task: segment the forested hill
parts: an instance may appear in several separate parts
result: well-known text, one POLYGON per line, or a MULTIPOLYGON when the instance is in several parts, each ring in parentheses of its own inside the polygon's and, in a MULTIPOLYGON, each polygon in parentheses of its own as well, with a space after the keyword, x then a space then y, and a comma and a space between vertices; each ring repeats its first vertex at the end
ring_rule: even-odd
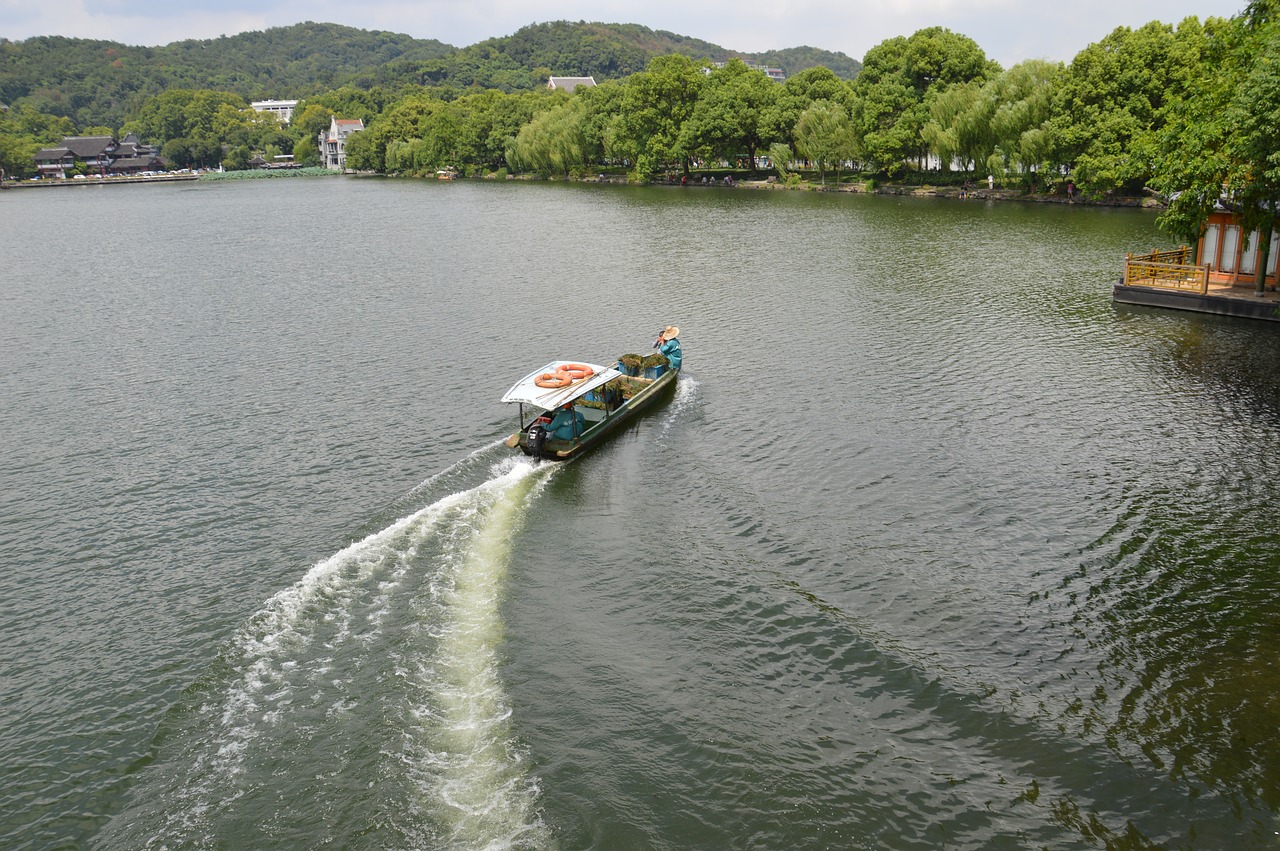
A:
POLYGON ((643 69, 654 56, 674 53, 719 61, 734 57, 782 68, 789 75, 820 64, 849 80, 857 74, 861 64, 843 54, 802 47, 757 54, 740 53, 699 40, 631 24, 569 23, 564 21, 530 25, 514 34, 460 49, 432 39, 312 22, 204 40, 188 40, 155 47, 130 46, 115 42, 54 36, 12 41, 0 38, 0 103, 24 103, 43 113, 70 118, 78 127, 119 127, 150 98, 170 89, 210 89, 235 93, 247 99, 305 98, 346 85, 395 88, 413 84, 462 89, 475 86, 516 92, 545 85, 547 75, 592 75, 601 80, 621 78, 643 69))
POLYGON ((527 26, 512 35, 490 39, 467 48, 439 63, 441 70, 446 72, 440 81, 459 86, 478 84, 489 88, 490 81, 470 77, 473 69, 483 72, 486 61, 500 56, 509 61, 511 67, 537 72, 568 76, 593 76, 599 81, 621 78, 644 69, 654 56, 680 54, 695 60, 706 59, 722 62, 736 57, 752 63, 782 68, 788 76, 820 64, 844 79, 853 79, 862 67, 860 63, 844 54, 810 47, 797 47, 755 54, 736 51, 701 40, 635 24, 612 24, 558 21, 527 26))
POLYGON ((394 60, 424 62, 457 52, 457 48, 438 41, 417 39, 401 34, 367 31, 338 25, 312 22, 204 40, 187 40, 156 47, 128 46, 117 42, 49 36, 16 41, 0 40, 0 102, 13 104, 21 99, 43 113, 69 117, 79 126, 100 125, 116 127, 149 98, 171 89, 211 89, 234 93, 248 99, 303 97, 335 88, 394 60))

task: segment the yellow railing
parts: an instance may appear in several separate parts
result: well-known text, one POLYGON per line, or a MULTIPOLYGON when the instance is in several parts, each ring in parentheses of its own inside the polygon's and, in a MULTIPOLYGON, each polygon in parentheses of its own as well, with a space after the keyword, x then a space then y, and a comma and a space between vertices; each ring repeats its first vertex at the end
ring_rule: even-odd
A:
POLYGON ((1177 249, 1151 252, 1139 255, 1126 254, 1124 281, 1125 285, 1197 291, 1205 295, 1208 291, 1209 275, 1209 265, 1197 266, 1188 262, 1191 258, 1191 248, 1185 245, 1177 249))

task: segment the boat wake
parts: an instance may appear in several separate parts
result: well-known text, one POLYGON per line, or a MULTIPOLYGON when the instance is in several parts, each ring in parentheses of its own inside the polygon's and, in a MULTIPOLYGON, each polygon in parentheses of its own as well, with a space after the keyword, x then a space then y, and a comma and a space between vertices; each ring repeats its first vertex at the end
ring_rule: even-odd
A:
POLYGON ((696 379, 682 372, 677 382, 673 398, 660 422, 660 436, 664 437, 673 424, 679 420, 681 414, 696 402, 698 389, 700 385, 696 379))
MULTIPOLYGON (((230 640, 210 673, 190 688, 156 736, 157 761, 140 776, 129 807, 98 836, 102 847, 313 845, 460 848, 542 848, 552 844, 537 808, 538 789, 526 769, 501 678, 503 625, 501 611, 513 540, 533 499, 556 468, 513 458, 495 462, 488 446, 456 467, 488 463, 487 479, 437 499, 315 564, 298 582, 267 601, 230 640)), ((439 476, 414 491, 438 491, 439 476)))

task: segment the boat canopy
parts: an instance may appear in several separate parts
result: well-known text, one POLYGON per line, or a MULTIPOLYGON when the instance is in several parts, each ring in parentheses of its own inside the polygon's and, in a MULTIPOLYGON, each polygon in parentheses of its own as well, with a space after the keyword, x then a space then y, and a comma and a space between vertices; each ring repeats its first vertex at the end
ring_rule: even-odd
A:
POLYGON ((502 398, 501 402, 515 402, 532 405, 549 410, 570 402, 622 375, 617 369, 580 361, 557 360, 535 370, 514 384, 502 398), (550 388, 540 387, 535 384, 535 379, 546 373, 556 373, 559 368, 573 364, 589 366, 594 372, 591 376, 574 382, 563 388, 550 388))

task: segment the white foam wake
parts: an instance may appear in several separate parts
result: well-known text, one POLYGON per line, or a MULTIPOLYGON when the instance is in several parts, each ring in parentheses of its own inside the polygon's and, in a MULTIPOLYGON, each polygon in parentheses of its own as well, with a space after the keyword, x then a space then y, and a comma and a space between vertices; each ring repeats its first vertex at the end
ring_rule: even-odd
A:
MULTIPOLYGON (((510 458, 498 464, 480 485, 443 497, 315 564, 292 586, 277 593, 237 631, 219 660, 221 683, 204 696, 168 765, 161 767, 134 824, 116 824, 134 847, 168 847, 171 843, 216 846, 231 832, 252 831, 275 799, 324 764, 325 752, 311 752, 314 742, 327 742, 332 780, 350 771, 387 780, 388 798, 372 783, 358 795, 387 808, 387 830, 415 845, 467 849, 544 848, 553 844, 537 810, 538 794, 513 731, 512 710, 500 676, 503 600, 513 540, 533 496, 556 467, 510 458), (360 754, 389 731, 393 739, 374 746, 380 765, 359 764, 360 754)), ((353 804, 340 785, 315 790, 337 810, 353 804)))

